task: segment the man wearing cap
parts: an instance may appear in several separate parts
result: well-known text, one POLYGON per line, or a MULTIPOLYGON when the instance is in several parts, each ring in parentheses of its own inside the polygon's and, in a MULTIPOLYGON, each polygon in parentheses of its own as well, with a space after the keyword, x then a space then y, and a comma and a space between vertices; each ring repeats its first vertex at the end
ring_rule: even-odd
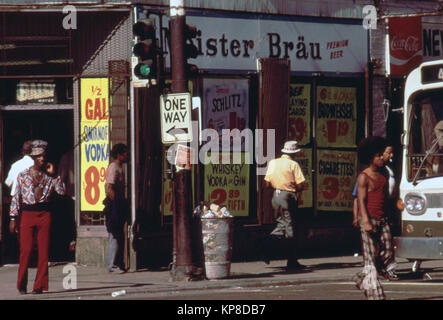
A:
POLYGON ((49 200, 50 196, 54 191, 61 195, 65 194, 65 187, 59 176, 54 178, 55 170, 54 165, 46 161, 46 151, 48 144, 42 140, 36 140, 32 142, 32 150, 30 155, 34 161, 34 165, 18 174, 17 180, 17 184, 10 208, 10 223, 9 227, 11 232, 17 232, 16 219, 20 213, 21 220, 19 237, 20 243, 20 252, 17 288, 21 294, 25 294, 27 289, 27 271, 33 245, 33 232, 35 228, 37 233, 36 237, 37 241, 38 257, 37 271, 33 291, 34 294, 39 294, 48 290, 48 266, 49 236, 51 217, 49 209, 49 200))
POLYGON ((294 229, 294 216, 297 206, 298 200, 304 187, 305 178, 299 165, 294 159, 295 154, 302 150, 297 147, 297 141, 287 141, 282 150, 283 155, 279 158, 271 160, 268 166, 266 175, 264 179, 266 187, 270 187, 274 188, 272 203, 277 223, 276 227, 271 233, 271 237, 277 237, 290 239, 290 249, 288 255, 287 269, 296 269, 302 267, 297 261, 295 246, 296 245, 294 229))

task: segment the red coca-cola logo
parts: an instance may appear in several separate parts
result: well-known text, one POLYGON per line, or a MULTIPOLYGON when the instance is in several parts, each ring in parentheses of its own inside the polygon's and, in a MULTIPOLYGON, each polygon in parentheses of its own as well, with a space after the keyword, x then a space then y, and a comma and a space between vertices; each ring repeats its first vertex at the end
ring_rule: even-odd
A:
POLYGON ((391 41, 391 50, 402 51, 413 54, 420 50, 420 42, 418 37, 410 36, 404 37, 398 36, 394 36, 391 41))

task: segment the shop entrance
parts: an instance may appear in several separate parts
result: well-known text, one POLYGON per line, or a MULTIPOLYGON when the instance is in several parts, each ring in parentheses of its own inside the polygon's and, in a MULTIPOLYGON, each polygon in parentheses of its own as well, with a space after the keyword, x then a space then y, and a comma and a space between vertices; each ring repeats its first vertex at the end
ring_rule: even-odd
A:
MULTIPOLYGON (((6 177, 11 166, 14 162, 21 158, 21 147, 26 140, 41 139, 47 141, 49 145, 47 153, 48 160, 54 164, 58 172, 64 181, 67 188, 67 195, 63 197, 58 196, 53 200, 50 248, 50 262, 74 261, 75 255, 69 248, 71 241, 75 240, 76 230, 74 196, 74 158, 73 153, 74 143, 73 134, 74 130, 73 123, 73 109, 39 110, 8 110, 2 111, 3 125, 3 156, 2 177, 6 177)), ((11 198, 9 188, 4 185, 2 226, 3 230, 2 263, 17 263, 19 253, 17 236, 9 232, 9 209, 11 198)))

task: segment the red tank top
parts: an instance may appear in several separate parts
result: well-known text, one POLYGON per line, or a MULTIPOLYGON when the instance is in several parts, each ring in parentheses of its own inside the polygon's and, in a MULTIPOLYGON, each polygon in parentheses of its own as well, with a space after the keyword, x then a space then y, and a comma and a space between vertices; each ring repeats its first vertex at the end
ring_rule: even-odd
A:
POLYGON ((384 211, 385 198, 386 198, 385 190, 384 188, 387 181, 385 177, 380 174, 377 179, 374 179, 364 172, 361 173, 365 174, 372 182, 375 188, 371 191, 368 191, 367 202, 367 206, 368 214, 372 217, 378 218, 383 216, 385 212, 384 211))

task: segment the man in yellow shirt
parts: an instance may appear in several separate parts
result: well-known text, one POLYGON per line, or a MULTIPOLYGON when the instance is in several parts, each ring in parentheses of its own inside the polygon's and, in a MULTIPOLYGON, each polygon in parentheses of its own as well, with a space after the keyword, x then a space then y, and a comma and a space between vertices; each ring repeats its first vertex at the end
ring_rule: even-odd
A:
POLYGON ((272 201, 272 205, 277 224, 275 229, 270 234, 271 238, 282 238, 289 239, 289 247, 287 269, 297 269, 303 267, 297 262, 296 251, 296 245, 294 229, 294 217, 297 206, 298 200, 304 187, 305 178, 299 164, 294 159, 295 154, 301 150, 297 145, 297 141, 287 141, 284 145, 281 157, 270 161, 265 178, 265 187, 273 187, 274 191, 272 201))

